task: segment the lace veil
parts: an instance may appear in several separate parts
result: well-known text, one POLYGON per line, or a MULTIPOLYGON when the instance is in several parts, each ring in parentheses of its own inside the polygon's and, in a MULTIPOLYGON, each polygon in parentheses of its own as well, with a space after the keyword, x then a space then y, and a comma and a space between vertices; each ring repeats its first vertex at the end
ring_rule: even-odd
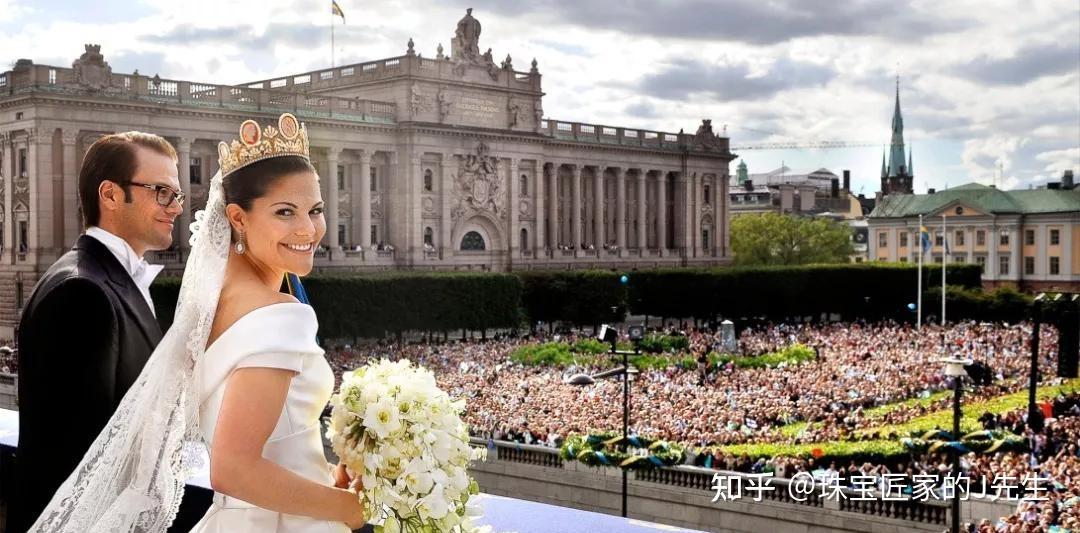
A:
POLYGON ((192 246, 184 273, 173 324, 154 351, 136 382, 127 392, 107 425, 98 436, 75 470, 62 485, 30 530, 36 532, 164 532, 174 520, 182 499, 187 469, 200 457, 191 450, 186 453, 185 443, 202 440, 199 425, 199 367, 213 322, 229 253, 231 228, 226 218, 221 171, 211 179, 206 209, 196 214, 192 229, 192 246))

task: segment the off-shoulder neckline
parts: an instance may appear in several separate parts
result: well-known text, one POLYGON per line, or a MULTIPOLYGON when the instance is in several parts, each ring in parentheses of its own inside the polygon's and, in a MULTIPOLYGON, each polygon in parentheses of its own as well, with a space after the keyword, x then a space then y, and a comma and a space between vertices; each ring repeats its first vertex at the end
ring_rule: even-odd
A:
POLYGON ((270 304, 254 308, 239 317, 231 324, 211 343, 207 345, 203 353, 209 353, 213 347, 217 345, 231 331, 235 329, 237 325, 249 317, 263 310, 287 305, 294 306, 302 306, 313 311, 310 305, 300 302, 276 302, 270 304))

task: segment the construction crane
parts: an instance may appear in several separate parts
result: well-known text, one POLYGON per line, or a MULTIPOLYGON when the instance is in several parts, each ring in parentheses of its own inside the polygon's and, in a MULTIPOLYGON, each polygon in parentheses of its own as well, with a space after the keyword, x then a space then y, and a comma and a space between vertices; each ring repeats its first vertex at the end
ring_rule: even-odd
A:
POLYGON ((864 147, 881 147, 882 143, 859 142, 837 141, 811 141, 807 142, 795 141, 782 141, 780 142, 772 142, 749 145, 730 146, 730 151, 753 150, 779 150, 802 149, 834 149, 864 147))

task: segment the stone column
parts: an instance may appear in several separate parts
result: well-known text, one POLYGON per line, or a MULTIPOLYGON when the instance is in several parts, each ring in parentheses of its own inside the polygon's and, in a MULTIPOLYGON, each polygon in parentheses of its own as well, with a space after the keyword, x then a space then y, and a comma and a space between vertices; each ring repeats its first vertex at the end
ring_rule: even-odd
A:
POLYGON ((626 183, 625 168, 619 167, 614 168, 616 183, 616 218, 615 222, 616 244, 620 250, 621 255, 627 246, 626 215, 626 183))
POLYGON ((328 259, 333 260, 339 249, 338 233, 339 217, 339 208, 338 171, 338 158, 342 148, 338 146, 329 146, 327 150, 327 169, 323 174, 327 187, 327 195, 325 211, 327 224, 327 230, 323 241, 329 249, 328 259))
MULTIPOLYGON (((176 147, 178 155, 178 178, 180 183, 181 191, 185 194, 187 198, 191 198, 190 165, 190 157, 192 140, 187 138, 178 138, 176 141, 176 147)), ((190 206, 192 205, 188 204, 183 207, 182 213, 177 218, 179 229, 177 249, 189 249, 191 215, 190 206)))
POLYGON ((358 210, 360 225, 360 239, 358 241, 365 252, 370 252, 371 240, 370 236, 371 220, 371 196, 370 189, 371 185, 370 174, 371 162, 372 154, 370 149, 365 149, 360 155, 361 163, 359 186, 359 203, 358 210))
POLYGON ((993 220, 986 228, 987 234, 987 262, 983 274, 983 279, 992 280, 996 280, 1000 279, 999 261, 1000 229, 993 220))
POLYGON ((582 166, 579 164, 574 164, 572 178, 571 203, 572 206, 570 219, 571 227, 571 236, 574 248, 579 251, 582 243, 582 166))
POLYGON ((453 190, 451 172, 454 159, 453 154, 443 153, 441 157, 440 172, 440 196, 441 200, 439 238, 440 259, 448 259, 452 256, 453 248, 451 229, 452 225, 451 215, 453 190))
POLYGON ((10 264, 13 260, 15 251, 14 235, 15 229, 13 192, 15 179, 14 162, 14 152, 11 146, 11 135, 6 132, 0 132, 0 174, 3 178, 3 200, 4 212, 0 214, 3 225, 3 249, 0 255, 0 264, 10 264))
POLYGON ((968 249, 968 262, 971 263, 975 262, 975 228, 969 225, 966 232, 967 236, 964 240, 963 244, 966 244, 968 249))
POLYGON ((1013 279, 1020 281, 1023 275, 1022 268, 1023 267, 1022 254, 1023 224, 1022 226, 1022 219, 1010 227, 1010 274, 1013 279))
POLYGON ((667 194, 666 188, 667 180, 667 171, 663 170, 658 172, 657 187, 657 247, 660 251, 660 255, 663 256, 668 244, 667 238, 667 212, 666 208, 667 194))
POLYGON ((551 172, 548 178, 549 193, 550 193, 548 204, 548 228, 549 248, 554 251, 560 243, 560 237, 559 216, 560 212, 559 199, 559 175, 560 165, 554 162, 551 167, 551 172))
POLYGON ((676 240, 675 245, 685 257, 693 257, 696 247, 694 207, 695 192, 694 187, 696 177, 680 171, 675 178, 676 187, 675 192, 675 216, 672 222, 676 229, 676 240))
POLYGON ((1059 260, 1060 266, 1059 275, 1064 279, 1072 281, 1074 273, 1072 267, 1073 247, 1076 243, 1073 242, 1073 224, 1069 223, 1063 225, 1061 230, 1060 241, 1062 248, 1061 260, 1059 260))
POLYGON ((62 162, 63 166, 64 185, 63 208, 64 228, 63 249, 71 247, 81 232, 82 223, 78 201, 78 141, 79 131, 74 129, 63 130, 62 136, 63 150, 62 162))
POLYGON ((411 178, 406 188, 409 200, 408 207, 408 215, 406 219, 406 248, 413 261, 422 261, 424 257, 423 242, 422 198, 423 164, 421 153, 413 152, 410 158, 411 178))
POLYGON ((43 132, 27 129, 27 180, 29 205, 28 206, 27 261, 31 263, 35 262, 42 243, 42 234, 39 225, 45 219, 41 204, 42 187, 38 176, 40 167, 38 159, 39 150, 37 145, 43 132))
POLYGON ((647 190, 647 171, 639 168, 636 175, 637 181, 637 247, 642 255, 647 247, 647 229, 648 225, 647 218, 647 206, 646 202, 647 190))
POLYGON ((604 165, 599 165, 595 167, 595 174, 593 180, 593 198, 594 202, 593 215, 594 245, 597 250, 602 250, 605 242, 604 181, 604 165))
POLYGON ((534 196, 535 220, 534 229, 535 235, 533 240, 534 258, 540 258, 543 252, 546 241, 545 230, 544 208, 545 196, 545 188, 547 183, 546 174, 546 164, 541 160, 535 162, 535 170, 533 184, 534 196))
POLYGON ((509 158, 509 180, 508 193, 509 197, 508 208, 509 234, 507 250, 509 253, 509 258, 511 265, 516 252, 519 248, 520 232, 518 204, 520 200, 519 160, 515 158, 509 158))

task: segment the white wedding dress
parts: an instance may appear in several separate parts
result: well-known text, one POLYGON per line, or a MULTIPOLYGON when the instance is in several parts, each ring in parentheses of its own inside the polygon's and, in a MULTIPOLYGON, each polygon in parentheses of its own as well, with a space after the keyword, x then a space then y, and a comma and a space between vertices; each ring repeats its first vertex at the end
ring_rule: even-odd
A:
MULTIPOLYGON (((333 485, 333 478, 323 452, 320 419, 323 409, 333 392, 334 377, 323 351, 316 343, 317 319, 311 306, 299 303, 279 303, 256 309, 240 318, 218 337, 203 355, 200 407, 200 425, 207 447, 212 440, 228 377, 234 369, 250 367, 282 368, 297 372, 291 383, 286 401, 274 430, 263 450, 263 457, 319 484, 333 485)), ((283 533, 347 533, 351 531, 345 524, 274 512, 215 492, 212 506, 192 531, 210 533, 278 532, 283 533)))

